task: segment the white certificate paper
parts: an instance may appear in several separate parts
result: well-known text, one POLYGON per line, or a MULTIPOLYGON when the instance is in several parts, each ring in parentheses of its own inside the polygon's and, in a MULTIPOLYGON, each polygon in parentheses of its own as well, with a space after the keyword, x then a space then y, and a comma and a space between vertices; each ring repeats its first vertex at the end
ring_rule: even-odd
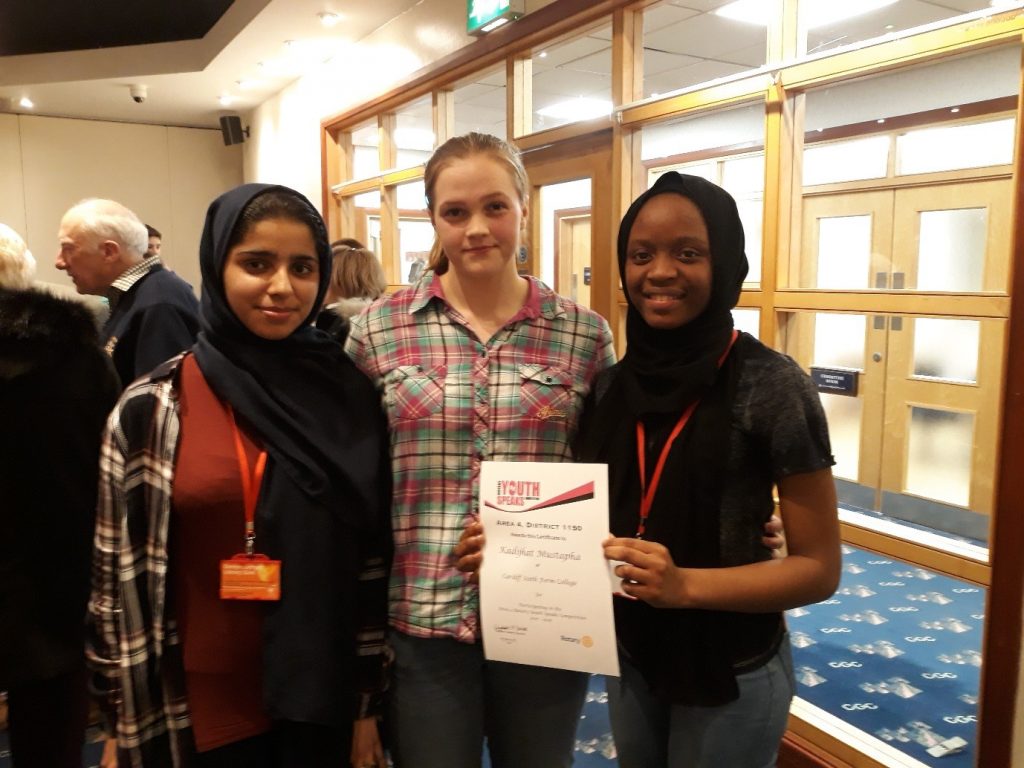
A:
POLYGON ((480 480, 480 517, 487 538, 479 577, 482 633, 486 659, 618 676, 619 671, 608 565, 601 545, 609 530, 606 464, 512 462, 482 462, 480 480))

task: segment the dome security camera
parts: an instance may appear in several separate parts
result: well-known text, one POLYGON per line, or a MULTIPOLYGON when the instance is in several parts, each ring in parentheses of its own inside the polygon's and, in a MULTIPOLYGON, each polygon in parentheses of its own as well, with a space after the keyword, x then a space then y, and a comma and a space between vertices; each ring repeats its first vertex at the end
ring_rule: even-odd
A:
POLYGON ((130 95, 134 102, 139 104, 144 103, 147 97, 147 86, 137 84, 129 86, 130 95))

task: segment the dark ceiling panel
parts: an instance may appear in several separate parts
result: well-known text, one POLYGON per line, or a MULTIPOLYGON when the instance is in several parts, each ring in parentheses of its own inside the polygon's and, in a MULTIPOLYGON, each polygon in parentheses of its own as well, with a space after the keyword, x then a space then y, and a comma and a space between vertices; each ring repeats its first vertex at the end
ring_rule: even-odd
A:
POLYGON ((0 0, 0 56, 18 55, 126 46, 202 38, 232 4, 232 0, 143 0, 135 2, 114 0, 0 0))

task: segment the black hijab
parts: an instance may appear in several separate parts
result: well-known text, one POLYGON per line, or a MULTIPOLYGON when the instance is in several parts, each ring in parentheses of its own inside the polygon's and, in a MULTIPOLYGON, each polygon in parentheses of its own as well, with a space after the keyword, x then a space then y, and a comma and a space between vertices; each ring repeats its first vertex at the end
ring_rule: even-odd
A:
POLYGON ((712 284, 709 304, 699 317, 676 329, 654 329, 646 323, 626 292, 628 306, 626 324, 627 351, 622 361, 622 376, 627 389, 629 407, 634 414, 679 412, 704 392, 714 380, 718 361, 730 340, 733 328, 731 310, 736 304, 749 267, 744 251, 744 234, 735 202, 728 192, 702 178, 673 172, 663 174, 651 188, 636 199, 627 211, 620 226, 617 246, 620 277, 624 287, 627 248, 633 224, 645 204, 657 195, 673 193, 691 200, 701 212, 707 227, 711 250, 712 284))
POLYGON ((383 553, 390 497, 386 431, 378 393, 336 342, 310 325, 324 296, 331 276, 331 252, 322 219, 305 197, 285 187, 248 183, 223 194, 209 206, 200 246, 202 285, 199 338, 193 349, 202 373, 217 396, 231 405, 241 426, 256 438, 269 455, 256 513, 257 550, 282 561, 282 599, 266 605, 263 625, 264 665, 262 682, 267 713, 274 718, 350 727, 354 697, 356 586, 359 566, 366 558, 383 553), (285 196, 289 213, 268 213, 263 219, 297 219, 311 227, 319 266, 319 288, 316 301, 301 326, 283 340, 266 340, 250 332, 229 308, 222 277, 229 250, 246 228, 256 223, 245 212, 258 197, 271 193, 285 196))
POLYGON ((209 207, 200 247, 202 282, 200 333, 194 350, 204 376, 218 396, 232 405, 237 417, 260 438, 275 465, 285 472, 305 495, 324 504, 334 500, 333 481, 343 477, 362 501, 373 495, 365 487, 364 456, 357 439, 367 420, 352 412, 346 403, 347 388, 364 389, 362 377, 337 343, 311 326, 329 286, 332 254, 322 219, 305 197, 286 187, 246 183, 218 197, 209 207), (247 205, 268 191, 289 195, 307 209, 319 262, 319 285, 315 304, 299 328, 284 340, 266 340, 251 333, 231 311, 224 291, 223 272, 231 240, 247 205))
MULTIPOLYGON (((701 178, 671 172, 664 175, 630 206, 621 224, 618 239, 618 263, 624 286, 627 248, 633 224, 645 204, 659 194, 678 194, 692 201, 703 215, 709 237, 712 283, 708 305, 699 316, 677 329, 655 329, 647 324, 627 293, 627 352, 621 362, 598 379, 586 405, 578 443, 580 460, 609 463, 610 527, 615 536, 634 536, 639 518, 640 487, 635 425, 641 420, 646 426, 647 469, 651 469, 674 424, 687 406, 699 399, 699 405, 670 451, 646 527, 645 538, 667 545, 676 565, 699 568, 720 567, 720 508, 729 451, 732 402, 739 368, 735 349, 720 369, 719 361, 731 341, 733 330, 731 311, 737 301, 748 266, 744 251, 744 235, 735 202, 727 192, 701 178)), ((671 702, 689 705, 720 705, 738 696, 727 628, 719 612, 657 609, 641 601, 615 600, 618 641, 657 695, 671 702)))

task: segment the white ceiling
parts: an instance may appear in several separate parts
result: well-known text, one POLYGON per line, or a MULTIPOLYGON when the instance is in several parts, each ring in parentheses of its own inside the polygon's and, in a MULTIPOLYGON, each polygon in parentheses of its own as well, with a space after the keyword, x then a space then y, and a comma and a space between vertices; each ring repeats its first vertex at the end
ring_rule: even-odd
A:
POLYGON ((0 57, 0 107, 22 113, 198 127, 216 127, 220 115, 250 110, 318 64, 361 39, 416 4, 417 0, 237 0, 202 40, 47 54, 0 57), (342 22, 330 29, 321 25, 317 13, 331 10, 341 14, 342 22), (133 103, 129 91, 130 84, 146 84, 149 94, 144 104, 133 103), (36 104, 30 111, 16 104, 25 95, 36 104), (217 99, 227 93, 235 98, 226 108, 217 99), (251 79, 253 86, 244 90, 236 83, 251 79), (287 39, 297 42, 290 48, 284 44, 287 39))
MULTIPOLYGON (((417 0, 238 0, 203 40, 99 50, 0 58, 0 108, 27 113, 16 102, 26 95, 36 104, 31 113, 63 116, 214 128, 220 115, 249 110, 346 47, 354 45, 393 18, 417 4, 417 0), (316 13, 327 10, 341 13, 343 21, 332 29, 322 27, 316 13), (128 85, 136 83, 148 86, 148 98, 142 105, 132 102, 128 85), (217 103, 222 94, 231 94, 235 100, 226 108, 217 103), (253 88, 241 89, 238 80, 253 80, 253 88), (298 41, 289 50, 283 41, 298 41)), ((645 14, 644 95, 649 97, 760 66, 765 60, 765 28, 724 18, 711 13, 728 0, 668 0, 650 7, 645 14)), ((537 111, 570 97, 611 98, 611 25, 604 25, 566 42, 534 52, 533 108, 537 111)), ((989 7, 989 0, 900 0, 893 5, 810 33, 807 48, 824 50, 989 7)), ((457 130, 504 132, 505 92, 501 70, 476 77, 455 89, 457 130)), ((430 129, 428 101, 407 110, 399 124, 430 129)), ((535 128, 551 127, 569 121, 535 116, 535 128)))

